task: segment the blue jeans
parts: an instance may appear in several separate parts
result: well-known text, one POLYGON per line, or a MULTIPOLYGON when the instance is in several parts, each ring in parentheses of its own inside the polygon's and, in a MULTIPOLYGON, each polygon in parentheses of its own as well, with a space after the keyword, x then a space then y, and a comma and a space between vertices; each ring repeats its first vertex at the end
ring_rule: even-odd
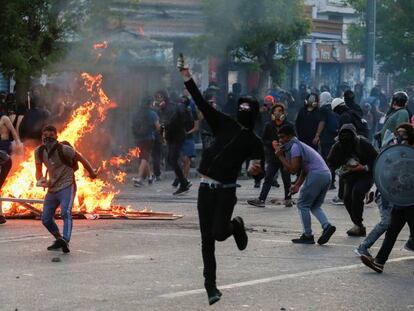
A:
POLYGON ((386 232, 389 227, 391 223, 391 219, 392 205, 387 201, 379 194, 376 199, 378 206, 380 214, 381 220, 371 231, 361 244, 362 247, 368 249, 386 232))
POLYGON ((324 201, 327 192, 328 192, 331 182, 331 173, 328 171, 324 171, 320 172, 309 172, 301 189, 298 201, 297 202, 297 206, 302 223, 304 234, 309 236, 312 235, 310 212, 312 213, 319 221, 323 229, 326 229, 330 224, 324 212, 321 207, 324 201))
POLYGON ((59 191, 55 193, 48 192, 45 197, 43 208, 42 219, 43 224, 52 235, 56 235, 59 234, 59 229, 54 220, 55 211, 60 204, 61 211, 61 217, 64 223, 63 232, 63 239, 67 242, 69 242, 71 237, 73 221, 72 220, 72 209, 76 192, 76 185, 72 183, 72 185, 59 191))

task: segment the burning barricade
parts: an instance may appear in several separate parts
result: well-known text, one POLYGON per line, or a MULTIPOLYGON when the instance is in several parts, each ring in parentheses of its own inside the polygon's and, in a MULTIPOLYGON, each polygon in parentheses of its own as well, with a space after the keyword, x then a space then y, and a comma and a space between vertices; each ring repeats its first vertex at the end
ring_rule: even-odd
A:
MULTIPOLYGON (((106 218, 151 219, 176 219, 182 216, 169 213, 157 213, 149 210, 137 211, 129 207, 117 206, 112 206, 113 199, 119 192, 116 186, 125 182, 127 173, 122 169, 139 156, 140 152, 138 148, 129 149, 126 155, 115 157, 101 162, 99 177, 93 180, 89 178, 85 169, 81 165, 76 174, 77 193, 72 213, 74 217, 91 219, 106 218)), ((9 176, 2 189, 2 196, 4 215, 8 218, 29 218, 41 216, 41 204, 45 195, 45 190, 36 186, 34 149, 25 147, 24 160, 18 166, 14 173, 9 176)), ((95 76, 83 72, 81 76, 88 94, 88 98, 84 103, 74 110, 69 120, 58 135, 60 141, 66 141, 76 148, 82 144, 88 144, 88 136, 93 133, 97 125, 103 123, 108 111, 116 107, 116 103, 109 99, 102 87, 102 75, 99 74, 95 76)))

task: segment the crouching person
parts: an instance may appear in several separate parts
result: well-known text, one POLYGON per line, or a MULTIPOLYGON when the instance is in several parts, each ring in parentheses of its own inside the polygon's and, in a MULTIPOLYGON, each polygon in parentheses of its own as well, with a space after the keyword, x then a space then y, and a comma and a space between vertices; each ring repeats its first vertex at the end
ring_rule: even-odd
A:
POLYGON ((57 141, 57 129, 53 126, 49 125, 44 127, 42 131, 42 138, 43 144, 36 148, 35 153, 36 174, 37 186, 47 188, 48 190, 44 200, 42 218, 42 222, 45 227, 56 239, 54 243, 46 249, 51 250, 57 250, 61 249, 65 253, 69 253, 69 243, 72 231, 72 209, 76 193, 76 185, 74 173, 78 167, 77 162, 80 161, 88 172, 91 178, 96 178, 98 172, 93 169, 87 160, 73 149, 68 143, 62 143, 57 141), (54 220, 55 212, 59 205, 61 209, 61 217, 64 223, 63 230, 63 236, 60 232, 54 220), (43 176, 42 167, 43 163, 46 166, 49 177, 43 176))

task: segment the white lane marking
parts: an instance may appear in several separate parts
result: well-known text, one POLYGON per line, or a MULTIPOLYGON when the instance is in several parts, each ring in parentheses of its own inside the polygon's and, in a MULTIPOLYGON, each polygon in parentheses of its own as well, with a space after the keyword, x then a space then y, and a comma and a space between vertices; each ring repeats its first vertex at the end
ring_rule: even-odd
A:
MULTIPOLYGON (((280 275, 272 277, 265 278, 247 281, 220 286, 220 289, 230 289, 256 285, 260 284, 269 283, 281 280, 291 279, 332 272, 336 272, 340 271, 356 269, 365 266, 362 264, 355 264, 351 265, 326 268, 308 271, 296 273, 280 275)), ((169 298, 169 299, 197 294, 204 293, 206 289, 196 289, 194 290, 183 291, 172 293, 165 294, 158 296, 164 298, 169 298)), ((389 260, 388 262, 399 262, 407 260, 414 260, 414 256, 407 257, 402 257, 389 260)))
POLYGON ((165 232, 167 233, 154 232, 140 231, 136 231, 118 230, 111 229, 107 230, 104 230, 102 231, 103 233, 108 232, 119 233, 147 235, 158 236, 169 236, 188 237, 195 237, 200 238, 200 236, 198 233, 197 235, 193 234, 183 234, 171 233, 165 232))
MULTIPOLYGON (((254 239, 254 238, 251 240, 256 240, 266 242, 279 243, 284 244, 284 243, 288 244, 292 244, 291 240, 281 240, 263 239, 254 239)), ((329 242, 326 246, 336 246, 351 247, 355 248, 358 247, 358 244, 352 245, 348 244, 344 244, 332 243, 329 242)), ((379 247, 374 246, 370 248, 372 249, 379 248, 379 247)))

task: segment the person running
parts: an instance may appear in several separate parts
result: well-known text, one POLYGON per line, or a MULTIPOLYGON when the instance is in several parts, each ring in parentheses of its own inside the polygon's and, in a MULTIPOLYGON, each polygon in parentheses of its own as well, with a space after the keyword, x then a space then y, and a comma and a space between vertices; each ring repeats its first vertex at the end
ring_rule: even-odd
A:
POLYGON ((209 125, 215 138, 211 145, 203 151, 198 171, 202 176, 199 189, 197 206, 198 210, 201 235, 201 244, 204 269, 203 273, 205 280, 204 284, 210 305, 220 300, 222 294, 216 287, 216 273, 215 242, 224 240, 233 235, 239 250, 243 250, 247 247, 248 239, 245 229, 243 219, 239 217, 232 218, 234 207, 237 201, 236 192, 238 175, 242 165, 246 159, 252 159, 252 164, 249 169, 250 175, 258 175, 263 171, 264 153, 262 142, 253 132, 255 121, 259 112, 259 102, 252 97, 241 97, 238 101, 237 121, 215 109, 205 101, 193 79, 181 55, 178 60, 177 66, 183 78, 186 87, 206 121, 209 125))
POLYGON ((284 203, 286 207, 292 207, 292 203, 290 191, 291 183, 290 173, 284 169, 282 164, 275 155, 272 143, 273 141, 278 140, 278 132, 281 127, 285 125, 291 125, 293 128, 293 124, 288 121, 285 111, 285 107, 281 104, 275 104, 271 110, 272 121, 267 123, 263 132, 262 139, 265 148, 266 168, 264 182, 259 197, 260 198, 248 200, 247 203, 253 206, 260 207, 265 207, 265 202, 272 186, 276 174, 279 169, 281 170, 284 187, 284 203))
POLYGON ((81 162, 89 174, 91 179, 97 178, 97 172, 82 155, 77 152, 70 146, 66 143, 57 141, 57 131, 54 126, 48 125, 42 129, 42 138, 43 144, 36 148, 34 152, 35 156, 37 186, 46 188, 48 189, 44 200, 42 216, 42 223, 46 228, 56 239, 54 243, 46 249, 53 251, 61 249, 65 253, 69 253, 69 243, 71 238, 72 228, 72 209, 76 192, 76 185, 74 173, 77 168, 77 161, 81 162), (55 212, 58 206, 60 206, 62 219, 64 224, 62 236, 59 229, 54 220, 55 212), (50 179, 46 179, 47 176, 43 176, 42 167, 43 163, 46 167, 50 179))
MULTIPOLYGON (((379 223, 375 226, 364 240, 354 251, 357 255, 362 256, 362 255, 372 257, 369 250, 374 243, 386 232, 390 225, 391 221, 391 216, 393 208, 393 205, 388 201, 379 193, 376 200, 379 210, 381 219, 379 223)), ((414 130, 412 125, 408 123, 404 123, 397 127, 394 133, 394 144, 402 144, 412 146, 414 147, 414 130)), ((411 237, 406 244, 406 248, 409 249, 412 242, 411 237)))
POLYGON ((303 228, 303 233, 299 238, 291 240, 293 243, 306 244, 315 244, 314 237, 312 233, 310 212, 316 217, 322 226, 323 231, 317 242, 322 245, 327 243, 336 230, 336 227, 331 224, 321 207, 331 184, 331 174, 329 169, 322 157, 311 147, 299 141, 295 136, 295 131, 293 127, 289 125, 285 125, 280 128, 278 133, 279 141, 273 141, 275 153, 285 168, 290 172, 295 174, 300 172, 300 175, 290 190, 292 194, 297 193, 301 187, 297 204, 303 228))
POLYGON ((188 180, 192 158, 195 158, 196 155, 195 146, 194 134, 198 131, 199 125, 199 121, 196 107, 192 100, 183 94, 182 98, 181 107, 184 111, 184 120, 186 133, 186 137, 181 150, 184 177, 188 180))
POLYGON ((153 147, 156 133, 160 131, 160 127, 158 115, 151 108, 152 102, 152 97, 146 97, 143 101, 134 118, 133 125, 133 132, 137 145, 140 149, 140 164, 138 170, 138 178, 133 178, 134 186, 139 187, 143 186, 143 180, 148 176, 148 182, 150 185, 153 181, 149 162, 153 147))

